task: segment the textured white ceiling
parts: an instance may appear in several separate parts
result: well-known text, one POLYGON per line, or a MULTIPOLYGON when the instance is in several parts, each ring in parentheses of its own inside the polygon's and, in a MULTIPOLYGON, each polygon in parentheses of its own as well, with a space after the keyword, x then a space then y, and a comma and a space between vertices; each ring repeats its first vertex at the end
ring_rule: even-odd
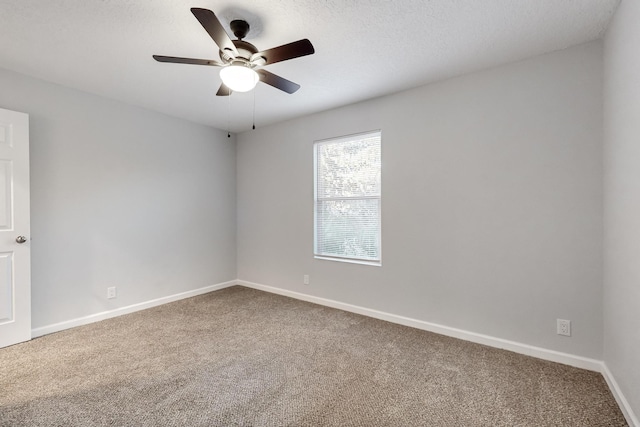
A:
POLYGON ((262 50, 305 38, 311 39, 317 52, 313 55, 271 65, 265 68, 301 85, 300 91, 290 95, 260 83, 255 92, 257 126, 263 125, 407 89, 446 78, 552 51, 600 38, 620 0, 242 0, 236 1, 210 0, 61 0, 0 0, 0 67, 222 129, 227 129, 231 110, 230 129, 236 132, 251 129, 254 93, 234 94, 231 98, 214 96, 220 84, 218 68, 177 64, 162 64, 153 60, 151 54, 218 59, 218 48, 190 12, 191 6, 212 9, 224 23, 239 17, 253 24, 248 40, 262 50))

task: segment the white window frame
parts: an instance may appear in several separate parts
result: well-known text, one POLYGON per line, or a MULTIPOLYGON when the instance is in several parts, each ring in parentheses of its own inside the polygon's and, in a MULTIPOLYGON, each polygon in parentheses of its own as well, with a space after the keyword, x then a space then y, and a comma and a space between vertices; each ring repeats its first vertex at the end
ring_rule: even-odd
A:
POLYGON ((318 253, 318 178, 318 147, 324 144, 333 143, 348 142, 357 139, 363 139, 370 136, 376 136, 380 138, 380 148, 382 156, 382 134, 381 130, 374 130, 365 132, 337 137, 314 141, 313 148, 314 197, 314 222, 313 226, 314 232, 314 258, 317 259, 377 266, 382 266, 382 181, 380 184, 380 192, 378 196, 344 197, 323 198, 320 200, 353 200, 378 199, 378 217, 379 223, 377 239, 379 243, 378 250, 378 259, 374 260, 361 258, 355 258, 331 255, 324 255, 318 253))

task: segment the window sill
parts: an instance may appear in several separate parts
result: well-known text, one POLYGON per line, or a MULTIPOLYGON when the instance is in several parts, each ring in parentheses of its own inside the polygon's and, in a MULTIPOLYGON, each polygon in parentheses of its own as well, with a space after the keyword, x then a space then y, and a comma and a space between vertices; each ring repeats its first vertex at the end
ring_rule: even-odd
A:
POLYGON ((345 258, 340 258, 314 255, 315 259, 340 262, 364 265, 376 266, 381 267, 381 261, 373 261, 361 260, 345 258))

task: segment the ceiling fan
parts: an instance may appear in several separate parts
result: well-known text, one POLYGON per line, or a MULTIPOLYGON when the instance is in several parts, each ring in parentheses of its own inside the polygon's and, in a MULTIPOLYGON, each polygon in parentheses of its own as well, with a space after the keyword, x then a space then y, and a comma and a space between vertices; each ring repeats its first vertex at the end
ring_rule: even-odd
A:
POLYGON ((312 54, 316 51, 308 39, 304 39, 270 49, 259 51, 254 45, 243 40, 249 32, 249 24, 243 20, 231 20, 230 27, 237 39, 232 41, 216 16, 211 10, 200 8, 190 8, 193 14, 220 49, 220 58, 222 62, 212 60, 153 55, 154 60, 161 62, 213 66, 222 67, 220 75, 223 82, 217 93, 218 96, 229 96, 233 91, 244 92, 252 90, 259 81, 291 94, 299 89, 300 85, 260 68, 267 65, 312 54))

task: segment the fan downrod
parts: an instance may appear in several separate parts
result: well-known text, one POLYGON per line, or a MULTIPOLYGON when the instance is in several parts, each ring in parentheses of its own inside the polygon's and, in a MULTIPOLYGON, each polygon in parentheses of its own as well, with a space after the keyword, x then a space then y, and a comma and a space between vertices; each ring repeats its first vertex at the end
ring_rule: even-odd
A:
POLYGON ((240 40, 244 39, 248 33, 250 28, 248 22, 241 20, 232 20, 230 23, 230 28, 233 32, 236 37, 240 40))

